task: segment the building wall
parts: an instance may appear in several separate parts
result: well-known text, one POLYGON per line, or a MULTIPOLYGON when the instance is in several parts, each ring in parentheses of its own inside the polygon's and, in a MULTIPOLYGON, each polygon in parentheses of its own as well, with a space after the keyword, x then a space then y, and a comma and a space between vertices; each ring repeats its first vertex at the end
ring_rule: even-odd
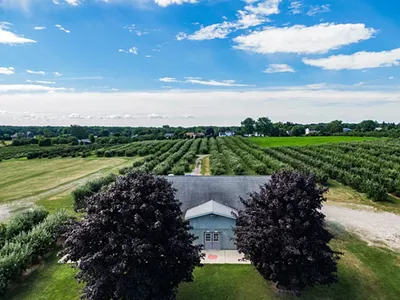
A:
POLYGON ((191 219, 189 221, 192 228, 191 232, 198 238, 195 242, 195 244, 204 244, 204 233, 208 231, 212 232, 216 231, 220 232, 222 244, 221 245, 221 249, 226 250, 235 250, 236 248, 232 239, 234 238, 233 228, 236 224, 236 220, 229 218, 224 217, 211 214, 191 219))

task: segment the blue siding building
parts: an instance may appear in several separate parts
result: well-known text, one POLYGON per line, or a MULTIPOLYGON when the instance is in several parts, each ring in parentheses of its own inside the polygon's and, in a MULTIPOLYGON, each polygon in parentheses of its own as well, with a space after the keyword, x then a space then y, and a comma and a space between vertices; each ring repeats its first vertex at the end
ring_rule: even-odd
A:
POLYGON ((182 203, 182 208, 185 219, 189 221, 192 228, 192 232, 197 238, 195 243, 203 245, 205 250, 235 250, 236 248, 233 240, 234 236, 233 228, 236 226, 236 217, 242 206, 239 198, 247 198, 251 192, 259 192, 261 184, 263 185, 269 180, 269 176, 172 176, 167 178, 172 182, 173 187, 177 190, 176 196, 182 203))

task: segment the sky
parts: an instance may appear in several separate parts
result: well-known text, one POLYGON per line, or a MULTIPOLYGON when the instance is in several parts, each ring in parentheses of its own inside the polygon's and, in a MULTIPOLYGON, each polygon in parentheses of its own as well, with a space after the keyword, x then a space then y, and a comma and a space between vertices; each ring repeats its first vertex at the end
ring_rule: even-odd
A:
POLYGON ((151 126, 238 125, 246 117, 268 116, 274 121, 307 123, 326 122, 337 119, 347 122, 357 122, 366 119, 399 123, 400 99, 400 5, 397 0, 194 0, 0 0, 0 125, 86 125, 151 126))

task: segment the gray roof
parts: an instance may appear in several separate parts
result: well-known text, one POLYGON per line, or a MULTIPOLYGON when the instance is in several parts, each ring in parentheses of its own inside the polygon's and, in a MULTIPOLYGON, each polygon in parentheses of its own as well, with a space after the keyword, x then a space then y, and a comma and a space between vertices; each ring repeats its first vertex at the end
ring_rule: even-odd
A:
POLYGON ((212 200, 238 210, 242 209, 242 205, 239 200, 239 197, 245 198, 248 197, 251 192, 257 192, 260 190, 260 186, 264 184, 269 180, 270 176, 171 176, 166 178, 172 183, 174 188, 178 190, 176 196, 182 203, 182 210, 185 214, 187 210, 212 200))

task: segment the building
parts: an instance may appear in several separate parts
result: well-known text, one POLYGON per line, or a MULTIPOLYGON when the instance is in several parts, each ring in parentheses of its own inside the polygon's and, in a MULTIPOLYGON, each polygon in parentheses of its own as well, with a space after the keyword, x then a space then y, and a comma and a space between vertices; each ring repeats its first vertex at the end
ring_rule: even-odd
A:
POLYGON ((198 239, 194 242, 197 244, 202 244, 206 250, 235 250, 236 248, 233 240, 234 234, 233 229, 236 224, 236 219, 235 215, 243 207, 239 197, 246 198, 252 192, 259 191, 261 186, 269 180, 269 176, 172 176, 167 178, 177 190, 176 196, 182 203, 182 208, 185 219, 189 221, 192 228, 192 232, 198 239))
POLYGON ((235 131, 221 131, 223 132, 219 132, 219 137, 225 137, 234 136, 236 134, 235 131))
POLYGON ((174 136, 174 133, 168 133, 164 134, 164 137, 168 139, 171 138, 175 137, 174 136))
POLYGON ((343 128, 343 132, 345 133, 350 132, 354 131, 353 130, 349 128, 343 128))
POLYGON ((78 140, 79 144, 84 145, 89 145, 93 143, 88 139, 80 139, 82 140, 78 140))
POLYGON ((195 138, 195 133, 193 132, 187 132, 186 131, 185 136, 191 138, 195 138))
POLYGON ((29 139, 33 139, 34 138, 34 134, 30 131, 28 131, 25 135, 26 138, 29 139))
POLYGON ((305 135, 308 135, 313 134, 318 132, 315 130, 311 130, 313 129, 306 128, 305 131, 305 135))

